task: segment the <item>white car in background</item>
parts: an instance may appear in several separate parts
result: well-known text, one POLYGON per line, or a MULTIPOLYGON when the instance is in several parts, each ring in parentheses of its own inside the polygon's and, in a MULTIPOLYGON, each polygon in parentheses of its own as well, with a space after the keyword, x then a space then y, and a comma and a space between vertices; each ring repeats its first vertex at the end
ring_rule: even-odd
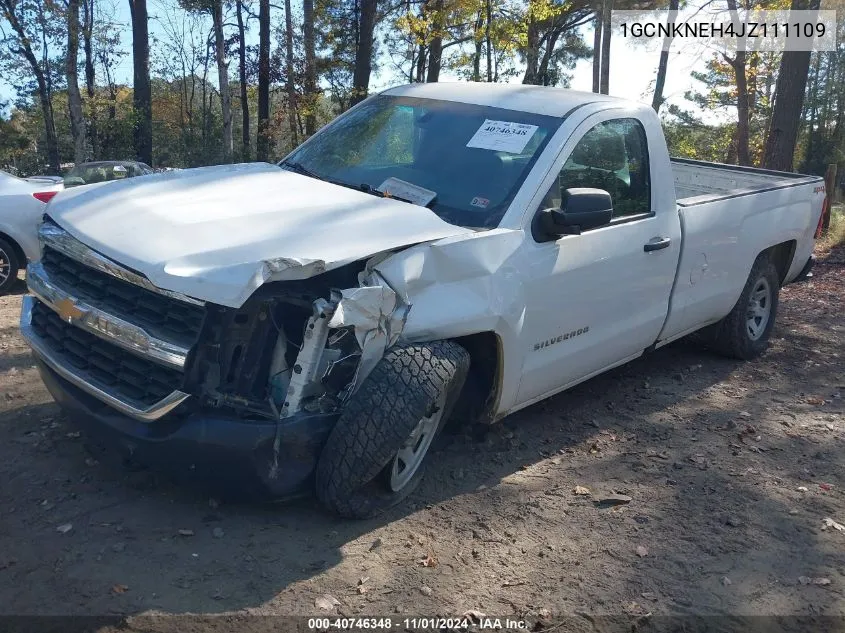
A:
POLYGON ((64 188, 60 178, 42 177, 21 179, 0 170, 0 295, 7 293, 16 281, 18 271, 26 265, 27 260, 36 258, 38 252, 37 227, 47 203, 56 193, 64 188))

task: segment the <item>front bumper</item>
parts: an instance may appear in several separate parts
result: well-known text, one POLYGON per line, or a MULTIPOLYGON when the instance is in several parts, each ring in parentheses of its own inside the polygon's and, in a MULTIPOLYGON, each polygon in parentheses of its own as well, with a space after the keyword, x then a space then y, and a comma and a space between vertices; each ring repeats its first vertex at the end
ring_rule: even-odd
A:
POLYGON ((290 498, 310 491, 317 459, 339 414, 299 414, 279 422, 249 421, 205 411, 182 413, 177 411, 153 423, 139 421, 117 412, 62 378, 36 357, 42 379, 55 400, 86 433, 86 438, 98 449, 102 459, 116 461, 127 460, 161 470, 181 480, 190 481, 224 495, 236 498, 290 498))

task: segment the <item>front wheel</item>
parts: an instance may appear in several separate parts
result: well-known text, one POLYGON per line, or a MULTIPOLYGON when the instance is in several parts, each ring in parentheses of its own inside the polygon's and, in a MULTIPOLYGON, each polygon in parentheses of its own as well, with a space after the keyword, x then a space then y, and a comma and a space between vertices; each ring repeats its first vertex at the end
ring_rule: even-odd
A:
POLYGON ((775 321, 779 300, 780 278, 777 270, 767 254, 763 254, 758 257, 753 266, 739 299, 731 312, 720 322, 715 344, 715 349, 726 356, 746 360, 754 359, 766 350, 775 321))
POLYGON ((431 343, 397 346, 389 350, 346 405, 321 454, 316 470, 316 493, 322 504, 344 517, 365 518, 377 515, 401 501, 416 488, 422 476, 423 464, 432 442, 452 410, 465 380, 469 366, 469 356, 465 349, 450 340, 431 343))
POLYGON ((10 290, 12 286, 17 280, 17 275, 21 265, 14 247, 5 240, 0 239, 0 295, 4 294, 10 290))

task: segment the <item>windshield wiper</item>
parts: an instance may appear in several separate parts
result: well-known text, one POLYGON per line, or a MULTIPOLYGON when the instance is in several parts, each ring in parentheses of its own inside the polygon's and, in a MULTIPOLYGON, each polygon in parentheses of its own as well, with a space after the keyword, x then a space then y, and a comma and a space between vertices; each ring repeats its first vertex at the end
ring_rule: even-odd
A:
MULTIPOLYGON (((280 165, 289 167, 294 171, 303 175, 336 185, 356 190, 365 190, 363 185, 359 187, 352 184, 324 177, 317 174, 298 162, 294 161, 283 161, 280 165)), ((380 192, 375 192, 375 195, 380 195, 380 192)))
POLYGON ((387 198, 394 199, 402 201, 409 203, 414 203, 412 201, 402 197, 390 194, 386 194, 367 183, 361 183, 360 190, 372 195, 383 198, 387 198))
POLYGON ((298 162, 286 160, 282 161, 281 165, 289 167, 293 170, 303 175, 313 178, 323 180, 319 175, 305 167, 305 166, 298 162))
MULTIPOLYGON (((289 167, 294 171, 303 175, 336 185, 364 192, 378 197, 395 199, 412 204, 417 204, 415 201, 392 194, 387 194, 367 183, 362 183, 358 186, 348 183, 323 177, 312 171, 299 162, 286 160, 281 162, 279 165, 289 167)), ((433 199, 425 206, 429 207, 436 201, 433 199)))

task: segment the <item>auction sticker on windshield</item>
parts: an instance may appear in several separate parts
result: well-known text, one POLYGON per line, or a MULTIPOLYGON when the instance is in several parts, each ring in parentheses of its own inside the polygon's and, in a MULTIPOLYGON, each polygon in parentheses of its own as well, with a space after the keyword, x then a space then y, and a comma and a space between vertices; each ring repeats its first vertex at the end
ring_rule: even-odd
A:
POLYGON ((499 121, 487 119, 480 127, 469 141, 465 147, 484 149, 514 153, 521 153, 537 130, 538 126, 513 122, 499 121))
POLYGON ((436 192, 427 189, 414 184, 394 177, 390 177, 380 184, 377 189, 387 197, 394 197, 421 206, 426 206, 436 198, 436 192))

